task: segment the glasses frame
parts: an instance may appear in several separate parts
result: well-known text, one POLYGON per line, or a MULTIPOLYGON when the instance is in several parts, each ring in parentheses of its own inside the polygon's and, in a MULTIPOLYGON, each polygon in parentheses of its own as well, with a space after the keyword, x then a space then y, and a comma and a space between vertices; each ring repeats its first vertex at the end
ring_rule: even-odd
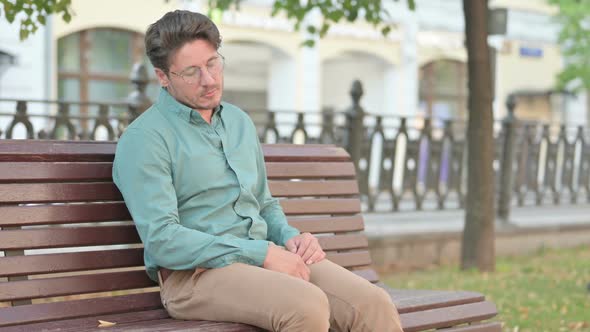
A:
MULTIPOLYGON (((186 83, 190 85, 192 85, 200 82, 203 76, 202 75, 203 69, 199 66, 191 66, 184 69, 180 72, 178 73, 173 71, 169 71, 170 73, 175 75, 179 77, 186 83), (193 81, 186 78, 186 71, 193 68, 194 68, 198 70, 197 74, 199 75, 195 74, 198 78, 193 83, 193 81)), ((219 73, 223 72, 225 65, 225 58, 222 54, 218 53, 216 54, 218 55, 221 62, 221 67, 219 71, 220 72, 211 73, 207 67, 208 66, 205 66, 207 73, 212 76, 218 75, 219 73)))

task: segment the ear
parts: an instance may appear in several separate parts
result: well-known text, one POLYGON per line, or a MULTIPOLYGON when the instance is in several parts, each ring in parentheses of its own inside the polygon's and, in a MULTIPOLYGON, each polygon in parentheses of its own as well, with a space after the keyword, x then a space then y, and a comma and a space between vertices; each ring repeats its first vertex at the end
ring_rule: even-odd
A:
POLYGON ((159 68, 155 68, 155 73, 161 86, 163 87, 167 87, 169 85, 169 81, 170 81, 168 76, 164 71, 159 68))

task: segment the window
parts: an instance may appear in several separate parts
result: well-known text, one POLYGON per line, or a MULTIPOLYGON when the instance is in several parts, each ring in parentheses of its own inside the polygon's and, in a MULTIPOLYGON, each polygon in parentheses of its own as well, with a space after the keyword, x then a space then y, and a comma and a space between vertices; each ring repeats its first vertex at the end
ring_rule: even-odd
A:
POLYGON ((443 120, 451 118, 456 119, 466 119, 467 111, 467 89, 466 64, 457 61, 445 60, 438 60, 424 65, 420 70, 420 105, 425 117, 430 117, 443 120))
MULTIPOLYGON (((145 56, 143 34, 119 29, 103 28, 98 28, 75 33, 61 38, 58 42, 58 99, 67 101, 116 102, 124 101, 133 88, 129 78, 134 63, 142 61, 147 65, 150 81, 147 91, 149 99, 155 100, 158 87, 153 68, 145 56)), ((70 109, 71 114, 87 114, 86 106, 70 109)))

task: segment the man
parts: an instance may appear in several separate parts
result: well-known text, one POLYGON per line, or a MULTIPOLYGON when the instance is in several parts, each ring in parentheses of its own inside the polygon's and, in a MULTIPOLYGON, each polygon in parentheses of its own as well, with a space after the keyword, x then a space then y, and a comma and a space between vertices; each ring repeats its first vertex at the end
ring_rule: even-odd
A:
POLYGON ((112 176, 123 195, 144 246, 144 256, 147 272, 152 279, 160 283, 162 302, 171 316, 179 319, 241 322, 274 331, 401 331, 398 314, 387 293, 347 270, 325 259, 325 254, 314 236, 289 226, 277 200, 269 192, 262 152, 254 125, 245 113, 233 105, 221 103, 224 59, 218 52, 221 41, 218 29, 206 16, 186 11, 174 11, 167 14, 148 28, 145 38, 146 51, 162 87, 156 103, 131 124, 118 143, 112 176))

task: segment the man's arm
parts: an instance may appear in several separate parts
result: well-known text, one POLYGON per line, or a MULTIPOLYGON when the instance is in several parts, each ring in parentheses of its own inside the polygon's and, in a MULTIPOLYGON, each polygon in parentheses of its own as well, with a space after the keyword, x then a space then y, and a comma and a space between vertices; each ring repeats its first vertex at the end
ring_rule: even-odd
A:
POLYGON ((258 175, 256 192, 255 194, 261 208, 260 215, 266 222, 268 226, 268 234, 267 239, 283 247, 287 241, 300 233, 297 229, 289 225, 285 215, 277 199, 272 196, 268 187, 267 177, 262 148, 256 136, 257 152, 257 165, 258 175))
POLYGON ((148 256, 159 266, 176 270, 192 269, 197 267, 218 268, 237 262, 253 265, 262 266, 268 251, 268 242, 263 240, 253 240, 241 239, 230 235, 216 236, 184 227, 179 222, 176 193, 172 182, 171 163, 169 152, 163 138, 155 133, 149 133, 139 129, 129 129, 119 141, 113 168, 113 178, 120 191, 131 214, 148 256))
POLYGON ((268 187, 266 170, 264 162, 263 152, 260 143, 256 139, 258 150, 257 160, 258 174, 258 183, 256 196, 261 207, 261 215, 266 221, 268 225, 268 234, 267 238, 275 243, 285 247, 292 253, 297 254, 305 264, 311 264, 316 263, 324 259, 326 255, 322 249, 317 238, 309 233, 300 234, 298 230, 292 226, 288 225, 286 217, 277 199, 273 198, 268 187))

